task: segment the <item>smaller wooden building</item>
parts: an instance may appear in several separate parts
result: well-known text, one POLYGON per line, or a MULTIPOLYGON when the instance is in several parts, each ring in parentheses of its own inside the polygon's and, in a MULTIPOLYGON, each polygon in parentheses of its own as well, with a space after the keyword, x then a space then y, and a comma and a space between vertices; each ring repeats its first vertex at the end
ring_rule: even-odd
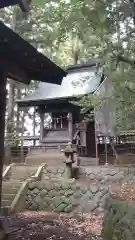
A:
POLYGON ((70 141, 77 145, 78 151, 80 156, 88 156, 94 158, 97 156, 96 147, 96 137, 94 115, 93 106, 91 109, 92 117, 88 120, 85 119, 85 115, 81 113, 81 108, 75 104, 74 105, 74 100, 81 95, 94 94, 104 80, 104 76, 102 67, 93 62, 94 63, 83 65, 79 65, 71 66, 67 68, 67 76, 63 78, 62 83, 60 86, 53 84, 45 83, 41 83, 38 89, 32 94, 27 95, 27 96, 20 100, 18 100, 18 104, 22 107, 35 106, 40 115, 40 146, 57 147, 67 144, 70 141))

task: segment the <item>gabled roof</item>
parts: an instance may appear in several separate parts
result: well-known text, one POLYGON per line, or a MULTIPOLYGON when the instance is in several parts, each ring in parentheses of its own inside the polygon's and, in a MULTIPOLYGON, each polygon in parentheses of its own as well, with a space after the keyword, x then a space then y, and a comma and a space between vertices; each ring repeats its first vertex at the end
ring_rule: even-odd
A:
POLYGON ((15 80, 20 81, 27 83, 31 80, 35 80, 40 81, 53 83, 57 84, 61 84, 62 79, 67 73, 46 57, 43 54, 39 52, 31 45, 5 25, 0 21, 0 62, 1 66, 7 65, 6 66, 6 70, 8 70, 8 77, 15 80))
POLYGON ((78 65, 74 67, 67 68, 68 74, 67 76, 63 78, 62 83, 60 86, 54 84, 44 83, 40 83, 39 88, 33 93, 28 95, 22 99, 17 101, 20 105, 24 105, 28 103, 30 105, 38 105, 42 102, 43 103, 51 102, 53 100, 57 100, 70 98, 75 97, 80 95, 84 95, 90 93, 94 93, 100 84, 102 80, 103 73, 103 69, 100 67, 97 68, 97 66, 94 62, 94 64, 88 65, 84 65, 82 66, 78 65))

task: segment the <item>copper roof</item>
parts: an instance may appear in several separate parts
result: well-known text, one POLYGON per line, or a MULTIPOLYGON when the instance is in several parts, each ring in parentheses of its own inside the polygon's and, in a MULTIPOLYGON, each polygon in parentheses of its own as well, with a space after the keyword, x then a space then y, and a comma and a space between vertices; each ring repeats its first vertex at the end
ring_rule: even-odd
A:
POLYGON ((90 93, 94 93, 100 84, 102 80, 103 72, 103 70, 100 66, 97 70, 96 64, 92 65, 90 65, 86 67, 85 65, 80 68, 79 67, 70 69, 70 72, 68 69, 68 73, 67 76, 63 78, 62 83, 61 85, 52 84, 48 83, 40 83, 39 87, 36 91, 31 94, 29 94, 25 97, 22 99, 17 101, 20 105, 23 104, 28 103, 32 105, 40 104, 41 100, 43 102, 47 102, 53 100, 65 99, 75 97, 80 95, 84 95, 90 93))

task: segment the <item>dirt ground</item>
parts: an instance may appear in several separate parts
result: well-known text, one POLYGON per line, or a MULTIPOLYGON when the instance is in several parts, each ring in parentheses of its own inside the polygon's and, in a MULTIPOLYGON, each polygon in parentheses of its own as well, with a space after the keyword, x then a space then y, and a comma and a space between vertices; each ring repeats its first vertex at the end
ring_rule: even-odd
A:
POLYGON ((15 239, 22 240, 22 239, 29 240, 42 240, 44 239, 49 240, 59 240, 57 239, 66 240, 101 240, 102 218, 102 216, 95 216, 88 214, 74 216, 66 215, 58 215, 50 213, 42 212, 26 212, 15 215, 11 217, 7 217, 3 218, 4 226, 7 232, 16 231, 13 233, 8 235, 8 240, 17 240, 15 239))

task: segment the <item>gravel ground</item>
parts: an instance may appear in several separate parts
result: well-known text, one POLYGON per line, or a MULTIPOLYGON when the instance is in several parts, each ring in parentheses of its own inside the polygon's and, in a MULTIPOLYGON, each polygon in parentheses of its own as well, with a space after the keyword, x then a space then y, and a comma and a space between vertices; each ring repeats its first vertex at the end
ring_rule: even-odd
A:
POLYGON ((62 215, 64 214, 59 215, 43 212, 24 212, 26 213, 22 213, 9 217, 3 218, 4 225, 7 232, 11 232, 13 230, 18 230, 8 236, 8 240, 17 240, 15 239, 22 240, 22 239, 29 240, 44 240, 42 239, 51 240, 59 240, 57 239, 66 240, 101 240, 102 217, 103 216, 95 216, 88 214, 74 216, 66 215, 62 215))

